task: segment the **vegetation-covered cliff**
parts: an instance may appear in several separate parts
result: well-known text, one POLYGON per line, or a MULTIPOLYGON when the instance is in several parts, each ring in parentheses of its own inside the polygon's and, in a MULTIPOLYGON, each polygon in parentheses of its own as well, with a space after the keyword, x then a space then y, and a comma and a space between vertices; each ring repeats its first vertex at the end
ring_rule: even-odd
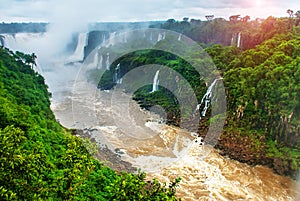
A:
POLYGON ((178 180, 168 186, 161 185, 155 180, 146 182, 144 173, 133 174, 117 172, 107 167, 90 155, 92 144, 72 135, 57 122, 50 108, 50 96, 42 76, 33 71, 34 63, 34 54, 28 55, 18 52, 14 53, 8 49, 0 48, 0 163, 0 200, 175 200, 175 188, 178 180))
MULTIPOLYGON (((299 71, 300 31, 297 21, 289 18, 276 18, 270 17, 264 21, 226 21, 218 19, 206 22, 192 21, 175 22, 174 20, 169 20, 158 27, 178 31, 191 37, 200 43, 206 43, 204 46, 206 51, 211 57, 223 78, 227 99, 227 114, 225 128, 217 146, 221 153, 237 160, 251 164, 263 164, 273 168, 277 173, 294 177, 299 173, 300 163, 300 129, 299 125, 300 89, 299 71), (241 31, 241 46, 219 41, 227 37, 226 41, 230 41, 230 37, 241 31), (210 37, 208 41, 201 36, 210 37), (219 38, 216 33, 223 34, 219 38), (206 29, 210 33, 203 33, 206 29)), ((150 64, 158 64, 165 65, 181 74, 190 83, 194 90, 199 103, 207 88, 203 81, 193 67, 180 58, 170 53, 153 50, 131 53, 117 60, 113 65, 120 63, 122 76, 135 67, 150 64)), ((167 113, 167 123, 179 126, 180 116, 179 105, 174 95, 161 86, 158 91, 151 93, 151 85, 141 88, 135 92, 134 98, 145 108, 149 108, 155 105, 161 105, 167 113)), ((106 89, 114 86, 113 77, 116 68, 112 67, 110 71, 106 72, 99 83, 99 88, 106 89)), ((199 135, 205 136, 209 125, 209 120, 204 118, 199 125, 199 135)), ((163 46, 165 42, 161 40, 156 46, 163 46)), ((169 79, 167 76, 160 79, 169 79)))

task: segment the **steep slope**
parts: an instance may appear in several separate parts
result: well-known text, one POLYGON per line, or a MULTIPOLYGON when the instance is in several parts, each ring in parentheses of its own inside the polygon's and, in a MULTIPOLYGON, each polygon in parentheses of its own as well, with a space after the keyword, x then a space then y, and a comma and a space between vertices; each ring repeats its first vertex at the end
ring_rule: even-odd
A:
POLYGON ((0 48, 0 163, 0 200, 138 200, 175 200, 175 189, 177 181, 171 184, 170 188, 160 184, 155 180, 151 182, 145 182, 145 173, 134 174, 118 173, 100 163, 89 154, 93 151, 93 144, 82 140, 72 135, 58 124, 50 108, 49 94, 43 78, 32 69, 34 65, 34 54, 28 55, 18 52, 14 53, 6 49, 0 48))

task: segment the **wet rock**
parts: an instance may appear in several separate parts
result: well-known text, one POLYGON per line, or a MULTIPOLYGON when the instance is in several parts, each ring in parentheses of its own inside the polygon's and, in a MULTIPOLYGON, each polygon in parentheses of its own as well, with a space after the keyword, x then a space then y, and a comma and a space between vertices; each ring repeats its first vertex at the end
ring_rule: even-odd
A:
MULTIPOLYGON (((113 151, 108 148, 107 145, 103 144, 98 144, 97 143, 98 147, 97 153, 93 156, 95 157, 102 163, 115 170, 121 172, 127 172, 132 173, 137 171, 137 168, 133 167, 131 163, 122 160, 120 154, 124 154, 125 152, 121 149, 117 149, 113 151)), ((71 132, 74 135, 79 136, 83 138, 89 138, 92 142, 94 141, 95 143, 95 139, 91 138, 90 134, 91 130, 91 129, 80 130, 76 129, 72 129, 71 132)))

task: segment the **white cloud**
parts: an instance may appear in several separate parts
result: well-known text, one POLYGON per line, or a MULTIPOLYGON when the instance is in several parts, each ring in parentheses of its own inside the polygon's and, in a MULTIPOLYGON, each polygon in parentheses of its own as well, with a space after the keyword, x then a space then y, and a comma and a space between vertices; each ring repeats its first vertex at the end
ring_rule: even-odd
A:
POLYGON ((125 0, 114 1, 94 0, 85 0, 83 1, 75 0, 0 0, 0 21, 43 21, 60 23, 83 24, 87 22, 102 21, 132 21, 155 20, 165 20, 169 18, 181 19, 186 16, 205 20, 204 16, 208 14, 213 14, 217 17, 227 17, 234 14, 249 15, 253 18, 258 17, 266 17, 270 15, 277 16, 285 16, 286 9, 300 10, 300 2, 295 0, 288 1, 274 0, 259 0, 255 1, 251 0, 220 0, 208 1, 200 0, 196 1, 192 0, 125 0), (261 2, 259 5, 254 2, 261 2))

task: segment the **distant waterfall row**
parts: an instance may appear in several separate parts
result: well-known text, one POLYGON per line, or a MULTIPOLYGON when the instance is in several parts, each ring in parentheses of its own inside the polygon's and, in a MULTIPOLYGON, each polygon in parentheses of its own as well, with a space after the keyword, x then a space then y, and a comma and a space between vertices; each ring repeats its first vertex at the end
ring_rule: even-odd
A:
MULTIPOLYGON (((98 30, 91 31, 82 33, 74 33, 73 38, 70 38, 70 42, 62 41, 63 44, 67 44, 65 50, 61 53, 69 54, 68 58, 66 58, 66 63, 76 62, 80 62, 84 61, 91 52, 100 45, 107 47, 122 43, 127 43, 132 37, 130 32, 115 32, 104 31, 98 30)), ((24 33, 2 34, 0 36, 0 45, 7 47, 15 51, 17 50, 22 51, 31 51, 32 44, 40 44, 40 39, 44 39, 44 41, 50 41, 46 39, 52 37, 46 32, 44 33, 24 33)), ((153 32, 145 34, 142 36, 147 42, 154 43, 164 40, 166 36, 166 32, 157 32, 153 31, 153 32)), ((97 58, 98 62, 98 69, 103 68, 104 66, 108 69, 107 65, 109 60, 109 55, 106 53, 102 55, 99 54, 97 58)), ((181 41, 181 36, 177 39, 181 41)))
POLYGON ((31 48, 32 44, 38 43, 37 42, 38 39, 44 38, 47 36, 46 33, 17 33, 13 34, 0 34, 0 45, 11 49, 17 51, 26 51, 31 48))
MULTIPOLYGON (((136 36, 132 33, 123 32, 117 33, 119 32, 113 32, 109 33, 105 31, 93 31, 88 33, 82 33, 78 34, 78 39, 76 39, 77 44, 73 54, 70 58, 77 58, 77 61, 84 61, 87 57, 94 49, 98 47, 98 50, 93 57, 93 61, 89 61, 90 63, 94 63, 96 68, 100 70, 110 70, 110 65, 112 61, 110 59, 110 53, 102 50, 102 47, 108 48, 115 45, 125 43, 131 42, 136 40, 136 37, 142 38, 143 42, 148 43, 154 44, 160 41, 165 39, 167 33, 163 32, 162 33, 158 32, 152 32, 142 35, 136 36)), ((181 34, 178 39, 181 40, 181 34)))

